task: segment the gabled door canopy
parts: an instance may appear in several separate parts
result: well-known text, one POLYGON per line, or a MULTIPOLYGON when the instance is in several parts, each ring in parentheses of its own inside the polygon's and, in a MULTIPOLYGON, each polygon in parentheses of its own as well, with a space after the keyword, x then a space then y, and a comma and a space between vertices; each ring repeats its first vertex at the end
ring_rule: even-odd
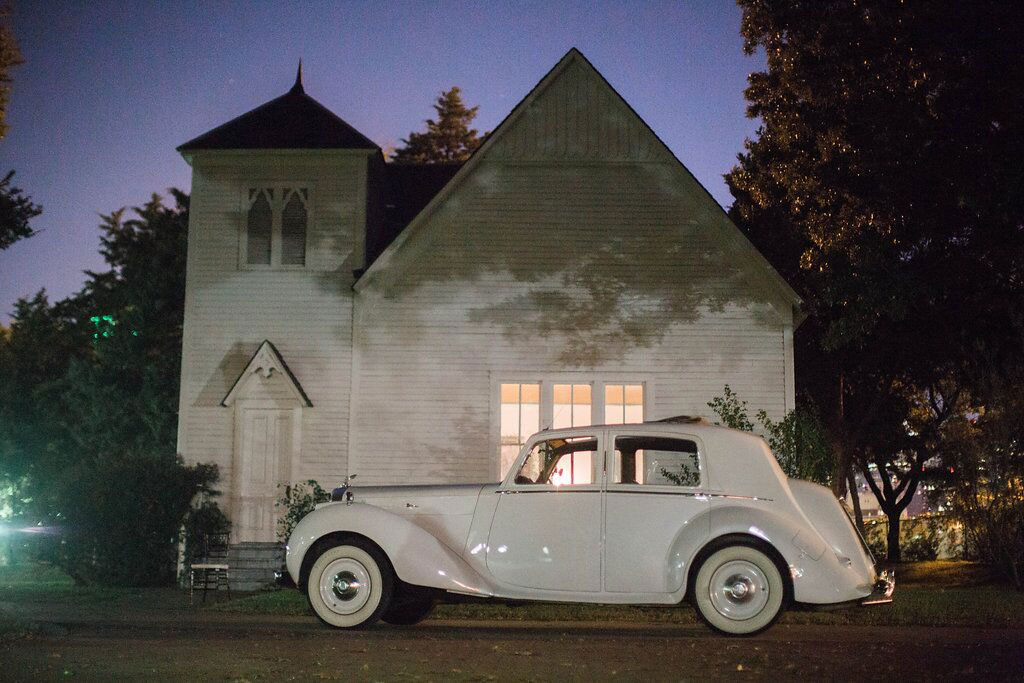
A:
POLYGON ((261 373, 265 379, 269 379, 274 372, 279 373, 294 396, 296 400, 306 407, 312 407, 312 403, 302 388, 300 383, 288 367, 280 353, 269 340, 264 340, 260 345, 257 350, 222 401, 221 405, 227 407, 232 405, 241 394, 248 378, 255 373, 261 373))

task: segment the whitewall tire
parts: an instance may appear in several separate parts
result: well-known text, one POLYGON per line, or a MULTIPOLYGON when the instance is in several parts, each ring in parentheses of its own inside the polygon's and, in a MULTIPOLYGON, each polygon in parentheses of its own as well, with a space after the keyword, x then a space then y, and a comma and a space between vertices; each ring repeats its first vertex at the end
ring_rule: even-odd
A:
POLYGON ((777 566, 768 555, 754 547, 746 545, 729 545, 714 552, 704 560, 694 581, 693 590, 694 603, 702 619, 715 630, 732 635, 750 635, 763 630, 773 623, 782 610, 785 594, 785 584, 777 566))
POLYGON ((390 565, 385 557, 376 547, 359 540, 353 540, 324 550, 315 561, 310 571, 306 586, 308 600, 316 615, 328 625, 339 628, 353 628, 372 624, 387 610, 392 596, 394 581, 390 565))

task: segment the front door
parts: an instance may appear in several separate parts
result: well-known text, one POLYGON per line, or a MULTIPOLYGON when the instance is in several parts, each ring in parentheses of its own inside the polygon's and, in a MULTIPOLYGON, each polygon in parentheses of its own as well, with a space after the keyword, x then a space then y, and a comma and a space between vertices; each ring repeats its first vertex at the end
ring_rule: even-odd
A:
POLYGON ((601 588, 601 479, 603 475, 600 436, 581 436, 570 438, 549 437, 534 444, 526 459, 500 493, 488 540, 486 560, 488 569, 496 579, 511 585, 534 589, 585 592, 599 592, 601 588))
POLYGON ((275 542, 275 525, 274 502, 277 495, 277 487, 281 479, 281 463, 287 463, 291 453, 292 411, 275 409, 241 408, 241 432, 235 459, 236 476, 234 528, 237 542, 275 542))
POLYGON ((608 478, 606 498, 606 591, 634 593, 671 593, 682 587, 688 567, 685 563, 694 546, 706 538, 709 530, 707 515, 709 501, 702 488, 705 479, 704 454, 696 439, 668 433, 662 435, 646 431, 631 433, 625 429, 609 433, 608 478))

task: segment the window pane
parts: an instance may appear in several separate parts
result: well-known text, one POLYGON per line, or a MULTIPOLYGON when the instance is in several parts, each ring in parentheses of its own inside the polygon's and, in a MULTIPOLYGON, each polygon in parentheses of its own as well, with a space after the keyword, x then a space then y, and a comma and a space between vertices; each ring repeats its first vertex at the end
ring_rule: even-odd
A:
POLYGON ((501 476, 504 478, 526 440, 539 430, 539 384, 502 383, 500 387, 500 460, 501 476))
POLYGON ((523 403, 521 406, 521 422, 519 443, 522 444, 531 436, 540 430, 540 406, 536 403, 523 403))
POLYGON ((572 389, 571 385, 565 384, 555 384, 553 388, 553 396, 554 398, 552 427, 556 429, 572 427, 572 389))
POLYGON ((534 447, 516 476, 516 483, 522 485, 545 484, 559 486, 584 485, 594 482, 594 464, 598 459, 594 457, 597 441, 592 437, 581 437, 570 440, 560 439, 552 439, 539 443, 534 447))
POLYGON ((272 210, 265 191, 256 190, 257 194, 249 209, 247 220, 247 264, 269 265, 271 261, 271 238, 272 210))
POLYGON ((501 403, 518 403, 519 397, 519 384, 501 384, 501 403))
POLYGON ((281 239, 282 243, 281 260, 282 265, 305 265, 307 214, 306 208, 298 193, 293 193, 283 209, 281 217, 281 239))
POLYGON ((620 436, 615 439, 615 450, 610 483, 636 484, 694 487, 700 485, 700 463, 696 444, 690 440, 659 437, 633 436, 620 436))
POLYGON ((605 424, 643 423, 643 385, 605 385, 605 424))
POLYGON ((560 428, 592 425, 591 398, 591 384, 576 384, 572 385, 556 384, 554 388, 554 401, 553 428, 560 428))

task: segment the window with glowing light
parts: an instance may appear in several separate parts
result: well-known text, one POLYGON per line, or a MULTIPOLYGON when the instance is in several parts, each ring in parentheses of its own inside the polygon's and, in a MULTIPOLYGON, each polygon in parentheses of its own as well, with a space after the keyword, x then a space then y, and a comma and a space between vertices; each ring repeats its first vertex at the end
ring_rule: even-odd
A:
POLYGON ((640 423, 644 422, 644 387, 640 384, 605 384, 605 424, 619 424, 640 423))
POLYGON ((598 480, 596 470, 598 462, 595 451, 597 443, 595 437, 583 436, 570 439, 555 438, 539 442, 534 446, 515 477, 515 483, 519 485, 541 485, 566 486, 594 484, 598 480))
POLYGON ((609 480, 610 484, 694 487, 699 486, 701 481, 700 460, 696 443, 690 440, 655 436, 623 436, 615 437, 615 448, 609 480))
POLYGON ((588 426, 592 424, 592 386, 588 384, 554 384, 553 389, 553 410, 552 427, 556 429, 583 426, 588 426))
POLYGON ((500 436, 500 460, 502 478, 508 472, 527 439, 540 429, 540 385, 536 383, 501 383, 500 418, 501 427, 500 436))

